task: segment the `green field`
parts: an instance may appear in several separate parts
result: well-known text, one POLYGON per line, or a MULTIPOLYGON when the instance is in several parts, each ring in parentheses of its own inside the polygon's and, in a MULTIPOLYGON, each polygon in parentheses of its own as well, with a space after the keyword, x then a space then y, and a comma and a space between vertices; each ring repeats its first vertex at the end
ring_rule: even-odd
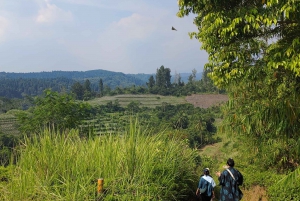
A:
POLYGON ((157 106, 161 106, 163 103, 167 103, 175 105, 178 104, 183 104, 188 102, 185 99, 185 97, 165 96, 145 94, 139 95, 127 94, 129 95, 127 95, 105 96, 100 98, 98 98, 88 101, 92 106, 99 105, 104 105, 111 101, 113 102, 117 99, 122 107, 126 107, 129 103, 133 101, 137 101, 140 102, 140 106, 143 107, 148 107, 153 108, 157 106))

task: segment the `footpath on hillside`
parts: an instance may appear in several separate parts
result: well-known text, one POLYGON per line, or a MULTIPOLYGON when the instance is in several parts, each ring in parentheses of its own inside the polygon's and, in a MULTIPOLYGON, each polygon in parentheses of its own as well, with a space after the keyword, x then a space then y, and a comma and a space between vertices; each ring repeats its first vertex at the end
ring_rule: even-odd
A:
MULTIPOLYGON (((232 144, 230 143, 232 143, 230 139, 226 139, 226 136, 221 136, 221 134, 218 134, 221 139, 223 139, 219 142, 213 144, 207 145, 200 149, 199 152, 200 155, 208 156, 215 160, 216 160, 220 167, 222 167, 223 164, 224 166, 227 159, 227 158, 232 157, 234 158, 234 156, 230 155, 228 150, 232 150, 230 148, 232 144), (225 146, 226 144, 226 148, 222 148, 225 146)), ((242 189, 244 195, 242 200, 249 201, 268 201, 266 194, 266 192, 264 188, 259 186, 253 186, 253 187, 247 190, 248 189, 242 189)), ((216 184, 218 184, 218 180, 215 174, 216 171, 218 171, 218 170, 212 170, 211 174, 215 180, 216 184)), ((243 172, 243 170, 239 168, 239 171, 243 172)), ((217 195, 220 192, 216 192, 217 195)), ((237 152, 234 154, 238 154, 237 152)), ((223 171, 220 169, 219 171, 223 171)), ((219 190, 218 187, 217 190, 219 190)))

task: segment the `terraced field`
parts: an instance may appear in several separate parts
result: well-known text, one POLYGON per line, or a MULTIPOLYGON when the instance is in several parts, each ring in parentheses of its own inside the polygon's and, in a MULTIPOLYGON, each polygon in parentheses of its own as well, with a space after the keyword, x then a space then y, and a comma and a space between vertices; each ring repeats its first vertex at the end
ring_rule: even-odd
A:
POLYGON ((19 133, 19 131, 17 129, 17 120, 15 116, 11 115, 0 114, 0 133, 2 133, 12 135, 18 135, 19 133))
MULTIPOLYGON (((127 95, 105 96, 107 97, 98 98, 88 101, 92 106, 99 105, 104 105, 111 101, 113 102, 118 100, 122 107, 126 107, 129 103, 133 101, 137 101, 140 103, 140 107, 146 107, 155 108, 156 106, 160 106, 165 103, 168 103, 174 105, 179 104, 190 103, 197 107, 207 108, 211 106, 226 102, 228 99, 227 95, 217 94, 194 94, 190 96, 184 97, 167 96, 153 95, 137 95, 127 94, 127 95)), ((124 124, 128 124, 128 118, 126 115, 122 116, 116 116, 116 114, 107 114, 107 116, 99 117, 94 120, 86 120, 80 129, 84 129, 93 128, 95 133, 107 132, 108 131, 114 132, 123 128, 124 128, 124 124)), ((1 133, 17 135, 19 133, 16 128, 17 121, 14 115, 8 114, 0 114, 0 131, 1 133)))
POLYGON ((153 95, 137 95, 128 94, 124 95, 108 96, 98 98, 88 101, 91 105, 95 106, 96 105, 102 105, 106 104, 111 101, 113 102, 117 99, 122 107, 126 107, 129 103, 133 101, 137 101, 140 102, 140 107, 148 107, 153 108, 157 106, 161 106, 163 104, 161 103, 180 104, 187 103, 187 102, 184 97, 167 96, 153 95))
POLYGON ((146 95, 135 95, 130 94, 126 95, 107 96, 99 98, 98 98, 88 101, 91 105, 101 105, 106 104, 111 101, 113 102, 117 99, 122 107, 123 107, 127 106, 130 102, 135 101, 139 101, 141 105, 139 106, 144 107, 149 107, 153 108, 157 106, 161 106, 163 102, 164 103, 167 103, 175 105, 178 104, 190 103, 194 105, 196 107, 206 108, 210 107, 214 105, 218 105, 227 101, 228 101, 228 96, 224 94, 194 94, 190 96, 184 97, 167 96, 153 95, 148 94, 146 95))

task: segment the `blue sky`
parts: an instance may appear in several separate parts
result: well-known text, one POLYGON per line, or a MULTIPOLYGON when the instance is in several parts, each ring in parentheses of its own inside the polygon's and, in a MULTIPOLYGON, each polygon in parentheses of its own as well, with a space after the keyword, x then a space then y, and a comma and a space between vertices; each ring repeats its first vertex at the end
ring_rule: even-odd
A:
POLYGON ((182 18, 177 17, 178 6, 176 0, 0 0, 0 72, 35 72, 59 70, 66 71, 83 71, 99 69, 127 73, 154 73, 162 65, 171 69, 171 73, 191 73, 194 68, 200 73, 207 60, 207 53, 200 49, 200 43, 195 39, 189 39, 188 32, 198 30, 193 23, 193 16, 182 18), (171 31, 172 25, 179 31, 171 31))

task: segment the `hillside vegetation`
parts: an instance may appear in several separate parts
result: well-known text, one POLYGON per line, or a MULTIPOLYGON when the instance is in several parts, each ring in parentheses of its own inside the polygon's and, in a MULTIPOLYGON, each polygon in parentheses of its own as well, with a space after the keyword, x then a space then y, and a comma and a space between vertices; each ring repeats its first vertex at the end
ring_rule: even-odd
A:
POLYGON ((247 182, 244 187, 250 188, 249 184, 266 187, 268 198, 272 200, 300 200, 300 135, 299 131, 300 123, 299 119, 300 115, 300 68, 299 64, 300 46, 299 32, 300 28, 300 3, 293 0, 233 1, 206 1, 178 0, 179 9, 177 15, 183 17, 190 14, 194 14, 194 24, 198 27, 197 31, 190 33, 190 37, 198 40, 201 44, 201 48, 207 52, 209 57, 206 69, 210 71, 209 76, 215 85, 226 90, 229 100, 223 110, 224 119, 219 129, 225 135, 237 141, 233 147, 238 149, 237 159, 239 159, 247 182))
POLYGON ((7 184, 0 182, 0 200, 46 200, 136 200, 188 200, 195 188, 195 181, 197 177, 195 170, 196 164, 197 153, 189 148, 187 144, 177 139, 171 139, 163 132, 152 134, 145 130, 141 131, 135 122, 131 122, 129 130, 125 133, 120 133, 116 135, 107 135, 95 138, 82 139, 78 137, 78 133, 74 130, 60 134, 58 133, 44 132, 38 135, 25 140, 24 146, 20 147, 19 154, 19 160, 16 166, 11 168, 7 174, 9 182, 7 184), (97 193, 97 178, 104 178, 104 191, 101 193, 97 193))

